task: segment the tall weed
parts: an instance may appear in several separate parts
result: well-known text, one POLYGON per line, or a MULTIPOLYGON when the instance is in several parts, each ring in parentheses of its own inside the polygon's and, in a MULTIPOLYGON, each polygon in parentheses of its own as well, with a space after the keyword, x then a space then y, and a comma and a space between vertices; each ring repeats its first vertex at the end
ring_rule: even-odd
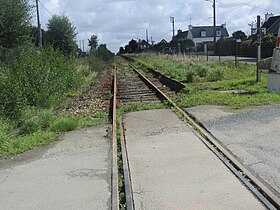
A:
POLYGON ((47 48, 40 50, 29 47, 21 47, 23 48, 16 49, 11 58, 9 63, 5 63, 2 67, 0 73, 0 112, 7 116, 18 116, 23 108, 27 106, 32 106, 46 108, 59 102, 63 99, 66 93, 75 90, 81 85, 82 77, 75 69, 75 63, 73 58, 64 56, 59 52, 47 47, 47 48))

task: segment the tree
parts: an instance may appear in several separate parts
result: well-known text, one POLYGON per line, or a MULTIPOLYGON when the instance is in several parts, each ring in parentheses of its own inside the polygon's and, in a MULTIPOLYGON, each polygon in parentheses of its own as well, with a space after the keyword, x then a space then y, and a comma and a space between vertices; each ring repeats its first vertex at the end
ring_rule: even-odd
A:
POLYGON ((77 50, 76 37, 77 33, 75 32, 76 28, 69 20, 67 16, 63 15, 62 16, 54 15, 53 15, 51 19, 48 21, 47 26, 48 32, 47 30, 46 37, 46 42, 52 45, 56 49, 58 49, 65 54, 69 54, 73 53, 77 50))
POLYGON ((87 45, 90 46, 90 51, 93 51, 97 49, 98 43, 98 39, 97 35, 92 35, 90 39, 88 39, 89 44, 87 45))
POLYGON ((133 40, 129 41, 128 46, 128 51, 129 53, 133 53, 136 52, 137 48, 138 50, 138 45, 136 40, 132 39, 133 40))
POLYGON ((122 47, 120 47, 119 50, 119 54, 124 54, 125 53, 125 49, 122 47))
POLYGON ((0 0, 0 47, 8 48, 12 48, 25 43, 29 40, 30 36, 30 26, 29 28, 30 20, 30 11, 31 9, 28 3, 28 0, 0 0))
POLYGON ((236 39, 241 39, 242 41, 246 40, 247 36, 246 35, 243 31, 239 30, 235 32, 231 35, 236 39))
POLYGON ((100 44, 98 48, 94 53, 98 56, 104 61, 107 62, 111 60, 113 58, 114 54, 109 50, 107 48, 106 44, 100 44))

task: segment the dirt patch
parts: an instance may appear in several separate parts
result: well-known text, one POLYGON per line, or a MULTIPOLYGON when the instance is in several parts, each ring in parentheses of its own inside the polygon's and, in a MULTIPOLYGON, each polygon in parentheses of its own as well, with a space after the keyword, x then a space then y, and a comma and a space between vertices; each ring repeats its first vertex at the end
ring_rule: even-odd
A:
POLYGON ((88 86, 84 88, 78 96, 75 96, 68 99, 66 104, 61 111, 63 114, 72 115, 79 115, 94 114, 97 112, 107 112, 109 115, 110 109, 111 90, 112 84, 112 77, 113 73, 112 68, 107 68, 99 72, 95 80, 88 86))

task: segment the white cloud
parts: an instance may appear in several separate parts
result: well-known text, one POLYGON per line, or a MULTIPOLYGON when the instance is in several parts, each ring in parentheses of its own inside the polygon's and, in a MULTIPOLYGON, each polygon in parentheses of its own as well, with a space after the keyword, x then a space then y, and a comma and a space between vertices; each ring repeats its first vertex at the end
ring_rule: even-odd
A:
MULTIPOLYGON (((45 25, 52 14, 66 14, 77 28, 78 35, 77 40, 86 40, 93 34, 97 34, 101 43, 107 43, 108 48, 115 52, 118 51, 118 48, 126 44, 131 39, 141 39, 145 38, 145 30, 148 29, 150 34, 156 42, 164 38, 170 40, 172 34, 171 30, 172 28, 168 17, 175 16, 175 29, 187 29, 191 19, 192 24, 211 25, 213 21, 213 13, 212 3, 204 0, 117 0, 40 0, 50 12, 48 12, 41 4, 40 8, 43 26, 45 25)), ((256 19, 256 15, 263 15, 267 12, 280 13, 274 6, 276 1, 268 0, 217 0, 217 24, 227 23, 227 27, 230 34, 237 30, 249 31, 248 23, 256 19)))

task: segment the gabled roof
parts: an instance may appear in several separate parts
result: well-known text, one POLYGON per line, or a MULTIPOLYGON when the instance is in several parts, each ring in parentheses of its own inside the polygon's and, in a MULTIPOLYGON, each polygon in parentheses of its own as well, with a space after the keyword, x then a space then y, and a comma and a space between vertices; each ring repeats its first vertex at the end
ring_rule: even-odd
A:
MULTIPOLYGON (((192 27, 191 31, 193 38, 201 38, 201 31, 206 31, 206 36, 204 37, 214 37, 214 27, 212 26, 194 26, 196 27, 192 27)), ((221 32, 221 36, 229 36, 227 29, 221 26, 216 26, 216 31, 220 30, 221 32)))
POLYGON ((188 33, 188 31, 183 31, 179 33, 175 36, 174 35, 174 39, 178 40, 187 39, 188 33))
POLYGON ((138 42, 138 45, 144 45, 149 46, 150 45, 146 40, 142 40, 138 42))
POLYGON ((164 39, 163 39, 157 44, 166 44, 168 42, 164 39))
POLYGON ((268 33, 276 35, 278 34, 278 30, 280 25, 280 15, 278 16, 274 16, 269 18, 262 26, 262 28, 266 28, 266 33, 268 33))

